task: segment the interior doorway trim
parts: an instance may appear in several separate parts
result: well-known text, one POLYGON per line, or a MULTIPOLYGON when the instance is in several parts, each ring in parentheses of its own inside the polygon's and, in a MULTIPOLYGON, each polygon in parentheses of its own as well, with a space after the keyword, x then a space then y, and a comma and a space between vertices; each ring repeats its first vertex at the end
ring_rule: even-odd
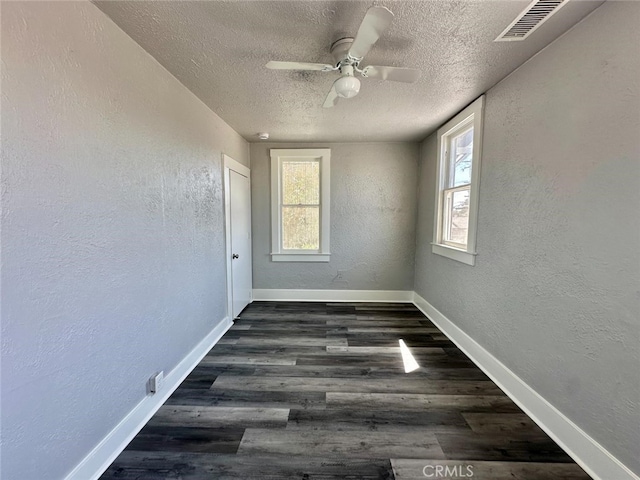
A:
POLYGON ((226 274, 226 282, 227 316, 233 321, 233 306, 232 267, 231 222, 230 185, 230 169, 250 179, 250 169, 244 165, 223 153, 223 171, 224 193, 225 228, 226 274))

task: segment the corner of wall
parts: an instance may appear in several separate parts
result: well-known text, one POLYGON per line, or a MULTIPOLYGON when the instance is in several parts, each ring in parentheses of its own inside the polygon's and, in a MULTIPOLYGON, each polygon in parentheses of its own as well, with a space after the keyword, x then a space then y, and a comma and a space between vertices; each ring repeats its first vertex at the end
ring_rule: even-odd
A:
POLYGON ((420 295, 414 292, 413 304, 419 309, 510 398, 592 477, 597 480, 640 480, 636 475, 621 462, 512 371, 420 295))

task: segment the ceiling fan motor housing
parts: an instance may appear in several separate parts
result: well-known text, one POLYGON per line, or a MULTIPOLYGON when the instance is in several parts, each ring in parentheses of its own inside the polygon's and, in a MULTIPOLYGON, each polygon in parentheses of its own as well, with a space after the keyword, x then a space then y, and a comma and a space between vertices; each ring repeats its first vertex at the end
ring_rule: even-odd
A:
POLYGON ((334 59, 335 65, 338 66, 343 63, 352 63, 349 59, 348 53, 350 48, 354 41, 354 38, 346 37, 347 38, 342 38, 334 42, 331 47, 330 52, 334 59))

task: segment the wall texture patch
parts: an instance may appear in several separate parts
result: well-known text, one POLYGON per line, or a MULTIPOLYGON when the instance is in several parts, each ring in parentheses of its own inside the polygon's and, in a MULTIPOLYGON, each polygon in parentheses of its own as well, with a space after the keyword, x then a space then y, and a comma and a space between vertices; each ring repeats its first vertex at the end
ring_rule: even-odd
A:
POLYGON ((277 144, 253 143, 251 147, 252 181, 254 289, 402 290, 412 290, 416 211, 416 185, 418 145, 409 143, 277 144), (331 148, 331 259, 329 263, 275 263, 271 261, 270 186, 269 148, 331 148))
POLYGON ((640 459, 637 454, 640 439, 640 378, 637 373, 640 362, 640 218, 637 213, 640 202, 640 38, 637 25, 640 20, 640 4, 635 2, 607 2, 573 29, 487 93, 481 175, 476 267, 471 267, 431 253, 434 207, 437 140, 434 134, 423 143, 420 179, 420 196, 415 290, 633 471, 640 474, 640 459))
POLYGON ((2 458, 1 478, 16 479, 63 478, 146 394, 146 381, 155 371, 171 371, 225 316, 225 265, 221 170, 221 151, 248 164, 248 144, 89 2, 11 2, 2 5, 2 458))

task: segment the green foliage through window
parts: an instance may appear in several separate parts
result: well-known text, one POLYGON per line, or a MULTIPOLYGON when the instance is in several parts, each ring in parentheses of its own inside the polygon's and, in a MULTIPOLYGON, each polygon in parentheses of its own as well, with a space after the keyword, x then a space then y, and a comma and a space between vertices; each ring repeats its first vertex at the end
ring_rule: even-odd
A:
POLYGON ((320 161, 301 161, 291 160, 282 162, 282 248, 286 250, 318 250, 320 241, 320 161))

